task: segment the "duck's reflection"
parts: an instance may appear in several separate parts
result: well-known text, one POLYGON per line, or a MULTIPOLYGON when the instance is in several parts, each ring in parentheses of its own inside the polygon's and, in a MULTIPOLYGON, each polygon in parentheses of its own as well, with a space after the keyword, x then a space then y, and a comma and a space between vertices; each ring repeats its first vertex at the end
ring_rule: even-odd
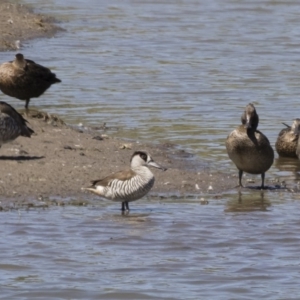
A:
POLYGON ((286 177, 287 179, 300 180, 300 160, 294 158, 290 158, 280 157, 275 160, 274 165, 280 172, 280 175, 286 177))
POLYGON ((245 193, 244 194, 240 191, 238 191, 238 194, 232 195, 231 194, 231 199, 227 202, 225 211, 228 212, 238 212, 259 211, 267 211, 269 206, 271 206, 271 202, 269 200, 265 195, 265 192, 262 190, 257 192, 245 193))

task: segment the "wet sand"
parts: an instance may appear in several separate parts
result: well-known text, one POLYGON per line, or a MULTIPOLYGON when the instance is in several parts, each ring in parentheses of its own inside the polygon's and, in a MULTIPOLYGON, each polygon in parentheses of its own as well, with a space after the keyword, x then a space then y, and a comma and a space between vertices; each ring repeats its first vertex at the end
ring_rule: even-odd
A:
POLYGON ((95 198, 95 196, 81 191, 81 187, 89 186, 90 180, 98 179, 129 166, 132 153, 136 150, 147 150, 156 162, 168 168, 167 171, 152 169, 157 179, 151 193, 157 195, 161 193, 176 196, 195 194, 219 193, 233 187, 236 181, 235 177, 218 173, 211 172, 209 166, 191 155, 171 144, 159 145, 141 143, 137 141, 127 141, 110 137, 109 130, 90 128, 75 128, 66 125, 59 119, 31 111, 27 119, 35 134, 30 138, 20 137, 11 143, 3 145, 0 151, 1 167, 4 171, 0 178, 1 197, 19 199, 36 199, 54 196, 60 197, 95 198))
POLYGON ((47 37, 51 37, 58 31, 63 29, 55 24, 53 18, 32 12, 30 8, 21 4, 15 4, 5 1, 0 1, 0 26, 1 30, 0 43, 0 51, 16 50, 20 48, 19 43, 21 44, 26 41, 33 38, 47 37))

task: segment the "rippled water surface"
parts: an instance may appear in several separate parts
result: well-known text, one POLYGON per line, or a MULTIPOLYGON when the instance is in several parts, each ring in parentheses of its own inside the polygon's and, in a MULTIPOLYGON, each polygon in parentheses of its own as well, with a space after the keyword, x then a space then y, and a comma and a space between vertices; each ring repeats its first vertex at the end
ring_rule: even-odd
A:
MULTIPOLYGON (((28 57, 51 68, 63 82, 52 87, 40 99, 31 99, 32 107, 61 115, 68 122, 74 124, 106 125, 115 129, 108 134, 147 141, 166 141, 178 144, 212 163, 215 170, 237 172, 226 155, 224 141, 229 132, 240 123, 240 114, 247 103, 254 102, 260 117, 260 128, 274 145, 282 122, 291 123, 292 119, 299 117, 300 73, 300 5, 299 1, 186 0, 170 1, 115 0, 109 1, 27 0, 36 10, 56 17, 65 30, 52 38, 23 42, 22 52, 28 57)), ((0 299, 300 299, 299 219, 300 199, 298 194, 267 191, 263 194, 250 190, 241 195, 235 190, 216 198, 210 195, 204 195, 206 205, 201 205, 199 199, 142 200, 132 205, 130 214, 122 217, 115 203, 102 202, 84 207, 69 206, 38 210, 14 210, 1 214, 0 275, 0 299)), ((267 175, 267 179, 299 181, 300 164, 297 160, 277 160, 267 175)), ((23 102, 1 95, 0 98, 19 108, 25 106, 23 102)), ((13 59, 14 52, 0 53, 1 62, 13 59)))
POLYGON ((1 214, 1 235, 0 258, 5 258, 0 260, 1 282, 1 292, 0 299, 206 299, 299 299, 299 251, 300 243, 299 230, 300 222, 295 210, 299 212, 300 204, 299 199, 285 200, 283 195, 279 195, 275 201, 272 195, 257 192, 240 195, 228 194, 217 200, 208 198, 209 204, 201 205, 199 200, 174 201, 170 200, 160 201, 156 200, 135 202, 129 215, 121 215, 117 206, 106 202, 85 207, 60 207, 43 210, 23 211, 13 211, 1 214))

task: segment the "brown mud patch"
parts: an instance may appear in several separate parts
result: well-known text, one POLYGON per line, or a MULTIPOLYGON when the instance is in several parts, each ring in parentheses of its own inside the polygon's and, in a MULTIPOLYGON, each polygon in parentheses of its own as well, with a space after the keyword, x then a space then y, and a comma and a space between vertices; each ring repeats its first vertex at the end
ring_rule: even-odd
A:
POLYGON ((0 1, 0 26, 1 30, 0 41, 0 51, 16 50, 20 48, 20 44, 21 44, 29 39, 35 38, 46 37, 52 37, 54 34, 62 29, 54 23, 55 20, 51 17, 40 14, 35 13, 29 8, 21 4, 15 4, 5 1, 0 1))
MULTIPOLYGON (((207 198, 221 198, 223 193, 231 190, 237 185, 237 172, 233 174, 222 173, 212 168, 210 164, 172 144, 148 144, 137 141, 123 140, 111 137, 105 126, 98 126, 99 130, 87 127, 80 127, 68 126, 59 116, 32 110, 25 116, 30 126, 35 132, 31 138, 20 137, 11 143, 3 145, 0 151, 0 162, 2 171, 0 177, 0 210, 18 207, 47 207, 51 205, 64 205, 68 204, 85 205, 91 200, 100 199, 96 196, 80 189, 89 185, 91 180, 98 179, 129 166, 130 157, 135 150, 147 150, 156 162, 168 168, 167 172, 152 168, 156 179, 154 187, 148 195, 157 198, 181 198, 196 197, 205 204, 207 198)), ((273 190, 297 192, 294 188, 280 185, 280 180, 267 177, 267 183, 273 190)), ((255 181, 243 178, 244 184, 251 187, 260 185, 260 175, 255 181)))
POLYGON ((153 168, 156 179, 155 185, 150 194, 155 195, 164 194, 178 196, 193 194, 201 195, 209 193, 216 194, 233 187, 237 179, 230 176, 211 172, 208 165, 184 151, 171 144, 146 144, 135 141, 126 141, 110 137, 108 132, 86 128, 77 128, 66 125, 59 117, 36 111, 30 111, 26 118, 29 122, 29 126, 35 131, 31 138, 20 137, 11 143, 3 145, 0 151, 0 162, 2 171, 0 177, 0 186, 1 200, 16 201, 30 199, 43 199, 51 197, 66 198, 64 197, 95 198, 95 196, 81 191, 81 187, 88 186, 93 179, 98 179, 129 166, 129 161, 133 151, 141 149, 149 152, 155 161, 169 169, 164 172, 153 168))

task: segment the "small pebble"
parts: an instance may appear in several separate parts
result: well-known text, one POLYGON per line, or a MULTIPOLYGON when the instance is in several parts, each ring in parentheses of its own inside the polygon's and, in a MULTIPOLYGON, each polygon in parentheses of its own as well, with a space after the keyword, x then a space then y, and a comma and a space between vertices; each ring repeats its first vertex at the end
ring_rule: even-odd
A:
POLYGON ((132 145, 130 144, 123 144, 118 148, 121 149, 131 149, 132 145))
POLYGON ((16 49, 20 49, 21 47, 20 40, 16 40, 15 43, 15 45, 16 49))
POLYGON ((249 183, 255 183, 255 180, 253 179, 247 179, 246 181, 249 183))
POLYGON ((101 136, 96 136, 91 139, 93 139, 102 141, 103 139, 103 137, 101 136))

